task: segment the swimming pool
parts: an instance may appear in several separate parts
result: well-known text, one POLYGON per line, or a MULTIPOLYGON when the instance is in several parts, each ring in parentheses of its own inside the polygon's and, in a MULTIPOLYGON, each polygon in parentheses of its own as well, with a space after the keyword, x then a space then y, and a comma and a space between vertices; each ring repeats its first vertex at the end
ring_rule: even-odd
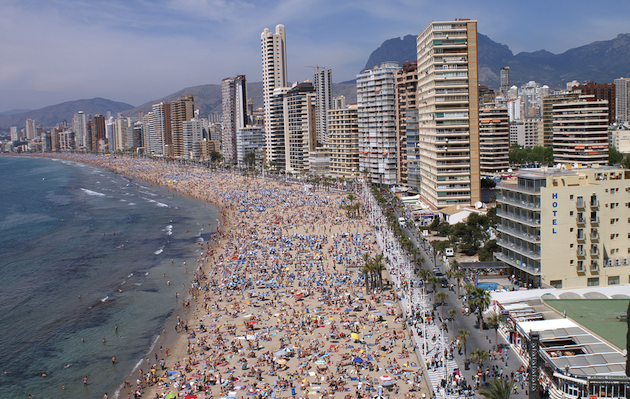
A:
POLYGON ((498 283, 490 282, 479 282, 477 285, 477 287, 483 288, 488 291, 494 291, 497 289, 498 285, 498 283))

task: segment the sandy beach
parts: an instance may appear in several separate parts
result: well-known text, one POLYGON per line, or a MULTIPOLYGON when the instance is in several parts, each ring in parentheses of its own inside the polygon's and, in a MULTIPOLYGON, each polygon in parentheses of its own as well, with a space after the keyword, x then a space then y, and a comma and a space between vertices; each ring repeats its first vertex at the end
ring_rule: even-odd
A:
POLYGON ((374 233, 363 214, 350 218, 343 206, 349 203, 347 195, 270 179, 244 177, 228 172, 217 172, 178 163, 135 158, 76 154, 53 155, 106 168, 129 177, 165 187, 212 204, 221 210, 218 233, 204 245, 206 256, 197 260, 196 271, 184 297, 181 313, 155 346, 118 394, 122 398, 194 398, 228 397, 241 398, 286 397, 351 398, 383 396, 413 398, 429 393, 394 291, 389 286, 387 272, 383 272, 384 287, 367 293, 363 275, 364 253, 374 256, 380 252, 374 233))

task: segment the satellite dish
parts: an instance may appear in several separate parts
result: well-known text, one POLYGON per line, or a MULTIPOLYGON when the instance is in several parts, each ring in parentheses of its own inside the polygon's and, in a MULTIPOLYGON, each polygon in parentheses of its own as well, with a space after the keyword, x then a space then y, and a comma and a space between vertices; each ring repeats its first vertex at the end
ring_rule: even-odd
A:
POLYGON ((476 210, 477 209, 481 209, 483 207, 483 203, 480 201, 478 201, 474 204, 476 210))

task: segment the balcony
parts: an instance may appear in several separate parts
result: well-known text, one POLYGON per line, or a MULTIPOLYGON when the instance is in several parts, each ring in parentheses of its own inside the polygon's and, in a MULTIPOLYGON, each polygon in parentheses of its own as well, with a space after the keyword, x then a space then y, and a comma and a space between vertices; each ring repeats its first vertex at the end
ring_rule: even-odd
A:
POLYGON ((540 238, 541 240, 540 234, 536 235, 530 234, 526 232, 519 230, 506 227, 502 225, 497 225, 497 231, 512 236, 517 237, 525 241, 536 244, 540 244, 540 238))
POLYGON ((517 206, 523 208, 530 210, 540 210, 540 202, 534 202, 534 203, 513 198, 500 194, 498 194, 496 198, 498 202, 512 204, 517 206))
POLYGON ((591 241, 598 242, 599 240, 599 235, 597 231, 593 231, 595 232, 591 232, 590 237, 591 241))
MULTIPOLYGON (((586 222, 586 219, 583 217, 578 216, 576 220, 577 225, 580 226, 584 226, 586 222)), ((498 212, 497 213, 498 215, 498 212)))
POLYGON ((538 218, 535 219, 531 218, 524 217, 510 212, 506 212, 502 210, 497 210, 497 216, 499 216, 505 218, 525 224, 532 226, 540 226, 540 219, 538 218))
POLYGON ((590 255, 593 256, 599 256, 599 251, 597 247, 592 247, 590 250, 590 255))
POLYGON ((576 203, 576 208, 579 210, 584 210, 585 208, 585 202, 582 197, 578 197, 576 203))
POLYGON ((599 225, 600 221, 599 217, 595 216, 597 217, 591 217, 590 220, 591 225, 599 225))
POLYGON ((599 208, 599 201, 597 199, 593 198, 591 198, 590 203, 590 207, 593 208, 599 208))
POLYGON ((586 254, 584 250, 582 249, 578 249, 576 254, 578 255, 576 256, 582 258, 586 256, 586 254))
POLYGON ((583 261, 578 261, 577 268, 577 272, 580 273, 584 273, 585 271, 585 269, 583 261))
POLYGON ((500 252, 495 252, 494 254, 495 258, 499 260, 504 262, 509 265, 515 267, 528 273, 532 275, 540 275, 541 271, 539 267, 528 266, 526 263, 524 263, 513 257, 511 257, 500 252))
POLYGON ((590 264, 590 271, 593 272, 597 272, 599 271, 599 267, 598 262, 595 261, 590 264))
POLYGON ((582 230, 581 234, 580 232, 578 232, 577 237, 577 241, 580 242, 584 242, 586 240, 586 236, 582 230))
POLYGON ((515 244, 502 239, 498 239, 497 242, 500 246, 518 253, 527 257, 534 260, 540 260, 541 256, 540 247, 537 247, 538 251, 533 251, 529 249, 515 244))

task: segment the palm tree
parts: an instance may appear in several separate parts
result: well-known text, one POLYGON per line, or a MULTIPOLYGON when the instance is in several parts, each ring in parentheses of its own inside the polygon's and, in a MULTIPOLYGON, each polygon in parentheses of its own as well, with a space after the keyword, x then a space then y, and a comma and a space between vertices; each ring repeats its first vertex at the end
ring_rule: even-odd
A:
POLYGON ((437 285, 440 281, 441 280, 437 277, 433 275, 432 275, 427 279, 427 283, 432 284, 433 288, 432 292, 433 296, 433 301, 435 304, 435 297, 437 289, 437 285))
POLYGON ((453 309, 450 309, 448 312, 450 317, 452 326, 451 326, 452 334, 452 338, 454 341, 455 336, 454 323, 454 319, 457 313, 457 310, 453 309))
POLYGON ((514 380, 509 380, 505 381, 501 379, 491 379, 487 386, 483 386, 478 390, 479 394, 488 399, 509 399, 511 395, 513 388, 514 384, 514 380))
POLYGON ((441 315, 442 321, 444 318, 444 313, 443 315, 444 307, 444 302, 447 297, 448 297, 448 293, 444 292, 445 291, 441 291, 436 294, 441 303, 441 315))
POLYGON ((451 277, 456 279, 457 281, 457 293, 459 299, 460 297, 460 292, 461 280, 464 276, 464 273, 458 270, 455 270, 451 272, 451 277))
POLYGON ((420 271, 419 269, 418 275, 422 281, 424 286, 427 281, 433 274, 430 270, 425 269, 421 269, 420 271))
POLYGON ((384 255, 383 254, 379 254, 377 255, 376 255, 371 267, 372 271, 376 276, 379 284, 379 288, 382 292, 383 286, 382 272, 386 269, 383 262, 384 255))
POLYGON ((489 292, 482 288, 477 287, 470 292, 468 301, 470 305, 474 306, 476 310, 479 326, 480 332, 484 331, 483 330, 483 313, 485 309, 489 306, 491 301, 489 292))
POLYGON ((471 361, 476 361, 478 365, 479 368, 482 368, 483 364, 484 361, 488 359, 489 355, 487 350, 476 348, 471 354, 471 361))
POLYGON ((370 287, 371 283, 370 281, 371 267, 370 267, 372 262, 371 261, 362 267, 361 271, 364 275, 365 279, 366 292, 366 296, 370 291, 370 287))
POLYGON ((467 338, 470 336, 470 331, 465 329, 459 329, 457 338, 462 341, 462 343, 464 351, 464 356, 465 362, 467 362, 466 343, 467 338))
POLYGON ((495 351, 499 350, 498 349, 498 330, 503 323, 503 319, 501 315, 495 312, 488 316, 486 320, 488 327, 495 330, 495 351))

